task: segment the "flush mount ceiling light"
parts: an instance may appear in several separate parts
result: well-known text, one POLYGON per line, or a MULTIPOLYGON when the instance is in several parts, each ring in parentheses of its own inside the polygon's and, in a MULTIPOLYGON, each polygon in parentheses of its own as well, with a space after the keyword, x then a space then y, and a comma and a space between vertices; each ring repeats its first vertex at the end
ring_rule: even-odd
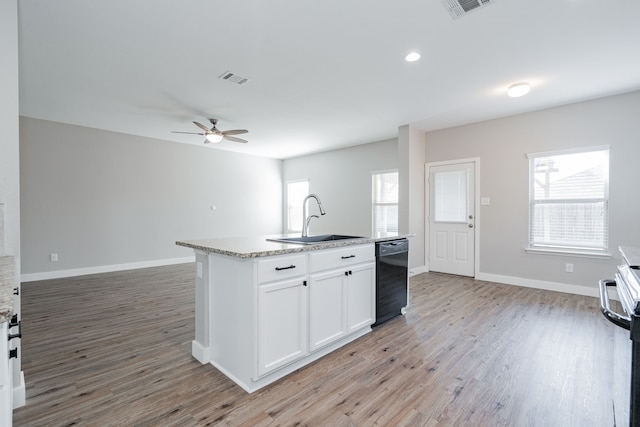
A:
POLYGON ((419 53, 415 52, 411 52, 405 56, 405 60, 408 62, 414 62, 420 59, 421 55, 419 53))
POLYGON ((507 95, 511 97, 520 97, 525 95, 530 91, 530 87, 529 83, 525 82, 518 82, 520 83, 515 83, 509 86, 507 90, 507 95))

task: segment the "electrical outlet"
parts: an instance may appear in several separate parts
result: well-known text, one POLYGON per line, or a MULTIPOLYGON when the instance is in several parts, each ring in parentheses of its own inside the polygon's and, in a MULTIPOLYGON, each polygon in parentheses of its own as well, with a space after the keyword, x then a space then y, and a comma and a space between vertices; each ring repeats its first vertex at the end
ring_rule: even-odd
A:
POLYGON ((56 253, 51 253, 50 256, 50 261, 53 262, 58 262, 58 254, 56 253))
POLYGON ((565 270, 565 271, 569 273, 573 273, 573 264, 571 263, 566 263, 565 270))

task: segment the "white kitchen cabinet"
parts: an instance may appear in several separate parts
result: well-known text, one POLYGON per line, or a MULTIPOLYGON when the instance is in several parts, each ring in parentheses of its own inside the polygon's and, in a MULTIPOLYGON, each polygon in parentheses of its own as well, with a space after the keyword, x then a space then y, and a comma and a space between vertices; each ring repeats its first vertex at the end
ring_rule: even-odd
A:
POLYGON ((375 255, 373 243, 367 243, 333 249, 311 249, 278 255, 265 254, 246 256, 236 256, 196 248, 196 271, 195 338, 192 344, 192 355, 202 363, 210 363, 248 392, 253 392, 279 379, 370 332, 376 306, 369 301, 375 295, 374 264, 375 255))
POLYGON ((261 377, 267 373, 279 368, 305 356, 308 352, 307 325, 307 308, 306 255, 288 255, 265 258, 257 261, 258 276, 257 295, 257 318, 258 322, 257 349, 257 377, 261 377))
POLYGON ((351 267, 349 271, 347 291, 348 291, 347 302, 347 319, 348 323, 347 328, 347 334, 364 327, 375 323, 375 262, 370 262, 351 267))
POLYGON ((312 274, 309 281, 309 338, 310 352, 315 350, 346 335, 347 328, 346 297, 346 278, 343 270, 334 270, 328 272, 312 274))
POLYGON ((303 277, 292 280, 267 284, 258 285, 258 340, 257 344, 258 356, 258 377, 263 375, 303 357, 307 354, 307 287, 303 277))
POLYGON ((309 322, 310 350, 312 351, 337 340, 357 330, 371 325, 375 320, 375 253, 372 245, 365 245, 315 252, 310 254, 310 285, 309 322))

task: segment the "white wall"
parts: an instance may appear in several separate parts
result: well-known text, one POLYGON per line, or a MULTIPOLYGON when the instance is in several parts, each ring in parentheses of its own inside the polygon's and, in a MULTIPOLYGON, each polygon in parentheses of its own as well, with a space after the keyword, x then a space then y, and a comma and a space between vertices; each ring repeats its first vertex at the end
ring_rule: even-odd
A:
POLYGON ((13 0, 1 0, 0 5, 0 55, 2 59, 0 63, 0 123, 0 177, 4 177, 5 227, 4 232, 6 253, 15 256, 17 261, 16 273, 19 273, 20 246, 20 204, 19 161, 19 128, 18 124, 19 108, 18 81, 18 40, 17 17, 17 2, 13 0))
POLYGON ((401 233, 414 235, 410 240, 409 269, 412 275, 425 271, 425 171, 425 132, 409 125, 399 127, 398 133, 399 169, 399 182, 400 186, 399 203, 399 228, 401 233))
MULTIPOLYGON (((0 0, 0 68, 0 177, 4 177, 4 240, 4 249, 6 253, 15 256, 15 286, 19 287, 21 251, 20 220, 20 185, 19 162, 19 100, 18 23, 17 0, 0 0)), ((13 404, 15 408, 25 404, 25 391, 24 376, 21 370, 22 347, 14 340, 12 346, 17 345, 18 349, 18 358, 13 360, 12 364, 13 378, 13 404)), ((14 313, 20 313, 20 297, 16 296, 14 300, 14 313)))
POLYGON ((475 157, 480 157, 480 196, 490 198, 490 206, 481 206, 480 219, 480 278, 522 284, 566 284, 570 286, 555 289, 574 290, 571 286, 585 286, 592 289, 587 293, 594 294, 599 279, 612 277, 620 258, 617 249, 619 245, 640 245, 640 227, 638 221, 640 202, 636 189, 640 179, 640 119, 640 91, 610 97, 427 133, 426 140, 426 161, 430 162, 475 157), (534 254, 524 252, 528 239, 528 153, 610 144, 610 247, 613 259, 601 259, 534 254), (565 273, 565 263, 574 264, 574 273, 565 273))
POLYGON ((104 266, 143 266, 150 262, 164 261, 170 263, 192 256, 192 251, 175 245, 175 240, 257 235, 279 233, 281 229, 282 207, 281 187, 282 161, 201 147, 22 117, 20 121, 20 136, 22 212, 22 273, 36 279, 110 270, 104 266), (58 253, 59 262, 50 262, 50 253, 58 253))
MULTIPOLYGON (((370 236, 372 231, 371 192, 371 172, 398 168, 397 140, 388 140, 285 160, 283 168, 283 182, 294 180, 309 179, 310 192, 315 193, 320 197, 327 214, 311 221, 310 232, 314 234, 323 233, 340 233, 354 235, 370 236)), ((317 213, 315 201, 311 200, 309 204, 312 213, 317 213)), ((286 217, 282 222, 286 224, 286 217)))

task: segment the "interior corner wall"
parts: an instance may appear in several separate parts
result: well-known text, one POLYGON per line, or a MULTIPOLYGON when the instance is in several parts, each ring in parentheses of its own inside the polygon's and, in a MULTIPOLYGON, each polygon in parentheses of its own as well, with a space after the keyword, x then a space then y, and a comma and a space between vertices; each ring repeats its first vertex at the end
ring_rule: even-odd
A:
MULTIPOLYGON (((284 183, 294 180, 308 179, 310 193, 315 193, 320 197, 327 214, 311 221, 310 230, 312 234, 329 233, 370 236, 372 232, 371 172, 398 168, 397 140, 393 139, 284 160, 283 179, 284 183)), ((311 213, 317 213, 315 203, 310 203, 311 213)))
POLYGON ((426 266, 425 251, 425 214, 424 210, 425 204, 425 132, 407 124, 398 129, 399 183, 400 190, 399 199, 399 227, 401 233, 415 235, 409 240, 410 250, 409 268, 412 274, 425 270, 426 266))
POLYGON ((564 284, 591 288, 589 294, 597 295, 598 280, 612 277, 621 260, 617 248, 621 245, 640 246, 640 228, 637 224, 640 201, 634 190, 640 180, 638 161, 640 157, 640 121, 637 116, 640 109, 640 91, 557 107, 500 119, 487 121, 426 133, 426 160, 430 162, 479 157, 481 161, 479 196, 489 198, 491 204, 481 207, 479 218, 480 278, 517 284, 531 282, 564 284), (529 175, 527 154, 532 153, 602 145, 610 145, 609 220, 609 247, 613 257, 605 259, 526 253, 525 248, 528 243, 529 193, 528 186, 529 175), (566 263, 573 263, 573 273, 566 273, 566 263))
POLYGON ((179 240, 271 234, 280 232, 282 212, 282 161, 193 145, 184 144, 29 118, 20 117, 21 202, 22 206, 22 262, 23 274, 63 271, 84 271, 90 268, 128 265, 177 260, 193 256, 193 250, 174 245, 179 240), (50 262, 50 253, 58 253, 58 262, 50 262))

